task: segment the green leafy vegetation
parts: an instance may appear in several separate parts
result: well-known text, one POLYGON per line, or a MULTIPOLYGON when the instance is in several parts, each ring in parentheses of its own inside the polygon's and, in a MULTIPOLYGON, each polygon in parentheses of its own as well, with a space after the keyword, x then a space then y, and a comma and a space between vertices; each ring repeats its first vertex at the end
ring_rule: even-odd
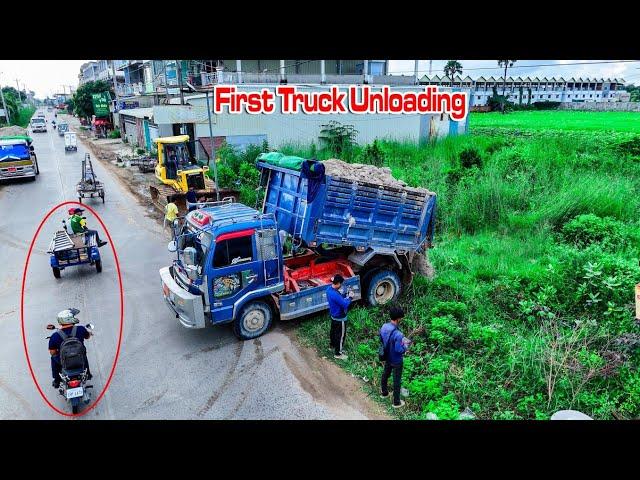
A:
MULTIPOLYGON (((18 90, 12 87, 6 86, 1 89, 4 97, 4 104, 0 100, 0 108, 3 109, 5 104, 9 114, 10 120, 10 125, 17 125, 24 128, 28 126, 31 117, 35 111, 35 107, 23 107, 22 104, 27 96, 25 91, 18 92, 18 90)), ((5 117, 0 117, 0 126, 4 126, 7 124, 5 117)))
MULTIPOLYGON (((493 119, 467 136, 450 137, 429 145, 384 141, 347 150, 348 161, 370 162, 391 168, 393 175, 414 186, 424 186, 438 193, 438 213, 434 246, 429 255, 437 273, 433 281, 419 275, 400 300, 408 313, 401 330, 414 341, 403 369, 403 386, 409 391, 406 408, 392 413, 406 419, 457 419, 466 408, 478 419, 548 419, 558 409, 578 409, 597 419, 636 418, 640 416, 640 328, 634 320, 634 285, 640 282, 640 195, 640 139, 639 114, 548 111, 477 115, 470 122, 477 125, 479 117, 493 119), (524 125, 534 125, 531 130, 520 129, 524 125)), ((377 361, 378 330, 386 319, 385 310, 356 307, 351 311, 346 346, 349 359, 340 365, 365 381, 372 393, 378 393, 381 364, 377 361)), ((227 146, 219 150, 219 173, 223 187, 238 184, 249 206, 259 180, 253 165, 258 153, 269 149, 267 144, 241 153, 227 146)), ((329 322, 324 314, 303 320, 298 330, 301 339, 332 359, 327 343, 329 322)), ((283 153, 322 159, 335 157, 335 152, 312 145, 290 145, 280 149, 283 153)))

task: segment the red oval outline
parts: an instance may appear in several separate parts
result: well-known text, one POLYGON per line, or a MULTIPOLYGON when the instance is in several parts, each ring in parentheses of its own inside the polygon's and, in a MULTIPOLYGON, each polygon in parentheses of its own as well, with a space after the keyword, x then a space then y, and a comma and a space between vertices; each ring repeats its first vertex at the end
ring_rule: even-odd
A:
POLYGON ((96 211, 87 205, 74 201, 65 201, 53 207, 46 215, 40 223, 31 241, 24 267, 21 290, 20 310, 21 330, 25 354, 30 373, 36 387, 41 396, 48 406, 61 415, 71 417, 79 417, 84 415, 97 406, 107 390, 114 374, 120 352, 123 331, 124 315, 124 301, 122 279, 119 262, 115 247, 109 232, 101 218, 96 211), (24 292, 28 267, 35 241, 38 237, 44 224, 55 211, 64 205, 77 205, 88 210, 95 216, 105 232, 109 241, 114 256, 119 284, 120 306, 120 325, 117 348, 113 364, 107 381, 97 399, 90 405, 77 414, 62 411, 52 404, 42 390, 36 379, 31 363, 27 347, 24 323, 24 292))

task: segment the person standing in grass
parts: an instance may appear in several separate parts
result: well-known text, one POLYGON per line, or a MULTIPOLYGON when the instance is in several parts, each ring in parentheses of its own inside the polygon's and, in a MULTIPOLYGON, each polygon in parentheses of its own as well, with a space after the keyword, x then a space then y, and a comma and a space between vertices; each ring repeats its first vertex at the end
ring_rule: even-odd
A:
POLYGON ((326 294, 331 318, 330 345, 334 350, 335 354, 334 357, 345 361, 348 357, 343 351, 346 334, 347 310, 351 304, 354 293, 350 291, 346 296, 339 291, 344 283, 344 279, 341 274, 336 274, 332 279, 332 283, 326 288, 326 294))
POLYGON ((401 380, 403 365, 403 358, 408 348, 409 341, 398 328, 401 320, 404 318, 404 311, 399 307, 392 307, 389 313, 390 317, 390 321, 384 324, 380 330, 380 338, 384 351, 384 367, 381 379, 381 397, 386 398, 389 396, 388 383, 389 378, 393 373, 393 407, 400 408, 406 403, 400 398, 401 390, 401 380))

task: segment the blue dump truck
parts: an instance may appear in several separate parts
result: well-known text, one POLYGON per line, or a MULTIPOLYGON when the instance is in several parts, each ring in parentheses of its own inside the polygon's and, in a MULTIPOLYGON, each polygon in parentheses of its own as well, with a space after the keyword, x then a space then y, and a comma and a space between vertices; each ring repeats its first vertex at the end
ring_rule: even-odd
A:
POLYGON ((362 300, 371 305, 381 305, 396 300, 402 288, 412 282, 414 261, 432 244, 435 218, 436 194, 423 189, 370 182, 370 178, 355 179, 326 172, 323 162, 281 156, 273 162, 273 154, 262 154, 256 164, 261 172, 261 185, 266 191, 261 211, 230 201, 208 204, 187 214, 168 247, 176 256, 171 265, 160 270, 163 297, 170 310, 184 327, 197 328, 232 322, 235 334, 243 340, 259 337, 268 330, 274 319, 287 320, 319 312, 328 308, 325 291, 332 276, 339 272, 345 279, 344 288, 353 292, 355 300, 362 300))

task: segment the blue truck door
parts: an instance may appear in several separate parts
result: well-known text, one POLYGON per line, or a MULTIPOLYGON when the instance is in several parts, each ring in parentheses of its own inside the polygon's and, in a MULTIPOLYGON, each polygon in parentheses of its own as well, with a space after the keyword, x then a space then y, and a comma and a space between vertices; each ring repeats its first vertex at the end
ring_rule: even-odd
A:
POLYGON ((211 302, 212 323, 219 323, 233 320, 233 311, 234 305, 242 296, 258 287, 261 283, 263 262, 259 260, 256 254, 254 228, 220 235, 216 240, 213 253, 210 257, 207 276, 210 280, 208 285, 211 302))

